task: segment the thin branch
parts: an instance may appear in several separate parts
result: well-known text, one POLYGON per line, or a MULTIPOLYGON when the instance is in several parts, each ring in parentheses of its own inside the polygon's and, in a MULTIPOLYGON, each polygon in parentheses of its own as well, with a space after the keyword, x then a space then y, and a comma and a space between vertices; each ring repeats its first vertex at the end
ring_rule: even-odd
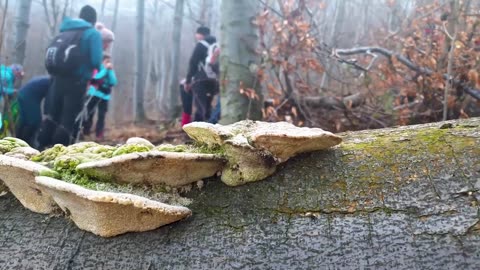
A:
MULTIPOLYGON (((204 23, 202 22, 201 21, 197 19, 192 16, 188 16, 184 14, 183 17, 193 21, 194 22, 200 25, 201 25, 204 23)), ((161 4, 162 3, 166 6, 174 10, 175 10, 175 6, 172 4, 164 0, 160 0, 161 4)))
MULTIPOLYGON (((358 47, 360 48, 342 49, 332 49, 332 56, 338 60, 343 62, 348 63, 348 62, 339 56, 348 56, 362 54, 367 54, 367 52, 376 53, 383 55, 391 60, 395 57, 398 61, 407 67, 411 70, 423 75, 431 76, 436 73, 431 69, 419 66, 414 63, 404 56, 381 47, 358 47)), ((461 81, 457 80, 453 80, 453 85, 457 85, 463 88, 466 93, 478 100, 480 100, 480 90, 473 88, 469 86, 465 83, 461 81)), ((445 73, 443 76, 445 80, 450 80, 451 76, 445 73)))

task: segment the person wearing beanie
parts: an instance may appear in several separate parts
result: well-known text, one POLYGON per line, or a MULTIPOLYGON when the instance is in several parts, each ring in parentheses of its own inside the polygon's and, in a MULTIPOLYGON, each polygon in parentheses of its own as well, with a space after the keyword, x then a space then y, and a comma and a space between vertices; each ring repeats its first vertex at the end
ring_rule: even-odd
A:
MULTIPOLYGON (((42 149, 55 144, 69 145, 75 142, 80 126, 82 120, 79 116, 83 110, 88 85, 95 69, 99 69, 102 63, 103 54, 103 50, 101 34, 94 27, 97 20, 97 13, 93 7, 86 5, 81 10, 78 19, 66 18, 62 23, 60 29, 60 34, 54 39, 58 42, 67 40, 71 40, 78 43, 66 44, 70 48, 79 48, 79 57, 71 61, 77 61, 76 68, 66 75, 61 72, 51 74, 53 78, 52 86, 47 97, 49 105, 46 109, 46 118, 42 123, 38 138, 40 148, 42 149), (63 40, 63 36, 68 37, 63 40)), ((55 53, 56 47, 51 50, 55 53)), ((47 57, 50 48, 47 51, 47 57)))
POLYGON ((197 43, 190 59, 188 73, 186 78, 185 89, 187 92, 192 91, 195 107, 194 121, 207 121, 210 117, 212 109, 212 101, 215 96, 218 82, 215 80, 209 78, 201 67, 205 66, 207 55, 208 57, 209 46, 216 43, 217 41, 215 37, 211 35, 211 30, 207 27, 202 26, 197 29, 195 36, 197 43))
POLYGON ((89 5, 85 5, 81 10, 79 16, 79 18, 89 23, 93 26, 96 24, 97 20, 97 13, 95 9, 89 5))
POLYGON ((115 39, 115 37, 114 33, 103 24, 104 23, 97 22, 95 26, 96 30, 100 32, 102 38, 103 46, 103 50, 105 51, 109 51, 110 48, 115 39))

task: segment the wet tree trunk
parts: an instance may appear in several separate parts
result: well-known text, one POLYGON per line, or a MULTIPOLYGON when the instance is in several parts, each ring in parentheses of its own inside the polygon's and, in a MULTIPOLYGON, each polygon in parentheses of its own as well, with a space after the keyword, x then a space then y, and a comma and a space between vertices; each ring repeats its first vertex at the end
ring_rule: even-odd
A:
POLYGON ((187 220, 150 232, 130 234, 111 239, 103 239, 77 229, 64 218, 50 218, 27 211, 10 196, 0 197, 0 264, 15 269, 37 268, 42 269, 64 268, 81 269, 101 266, 110 269, 379 269, 480 269, 480 208, 480 118, 464 121, 344 134, 344 144, 333 150, 305 155, 291 160, 274 176, 264 181, 236 188, 230 188, 218 181, 208 181, 202 190, 191 192, 193 216, 187 220))
POLYGON ((224 1, 222 3, 222 17, 221 46, 222 53, 221 58, 221 83, 222 123, 227 124, 233 123, 241 120, 250 119, 256 120, 262 117, 261 108, 262 100, 252 100, 241 94, 241 90, 254 89, 258 95, 262 99, 260 92, 260 83, 257 79, 255 69, 256 69, 258 56, 256 52, 258 36, 253 20, 257 12, 258 4, 258 0, 232 1, 224 1))
POLYGON ((176 0, 174 20, 173 35, 173 48, 171 56, 171 75, 169 97, 169 119, 175 119, 178 113, 179 97, 179 70, 181 47, 181 37, 183 22, 184 4, 185 0, 176 0))
POLYGON ((145 73, 144 60, 144 50, 145 28, 145 0, 137 0, 137 27, 136 50, 136 72, 135 87, 136 91, 135 100, 135 122, 140 123, 144 122, 146 118, 144 106, 145 73))
POLYGON ((30 24, 30 14, 31 10, 32 0, 22 0, 18 6, 17 17, 16 31, 15 48, 15 63, 24 64, 26 48, 27 44, 26 45, 26 40, 30 24))

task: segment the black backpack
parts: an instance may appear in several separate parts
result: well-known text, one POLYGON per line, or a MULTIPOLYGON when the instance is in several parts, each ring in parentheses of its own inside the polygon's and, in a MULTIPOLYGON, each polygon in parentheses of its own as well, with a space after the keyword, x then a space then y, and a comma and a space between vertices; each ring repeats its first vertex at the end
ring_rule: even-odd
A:
POLYGON ((55 76, 75 76, 75 72, 81 67, 84 62, 85 57, 82 55, 80 43, 84 33, 88 28, 78 29, 63 32, 56 36, 47 49, 45 57, 45 65, 49 74, 55 76))

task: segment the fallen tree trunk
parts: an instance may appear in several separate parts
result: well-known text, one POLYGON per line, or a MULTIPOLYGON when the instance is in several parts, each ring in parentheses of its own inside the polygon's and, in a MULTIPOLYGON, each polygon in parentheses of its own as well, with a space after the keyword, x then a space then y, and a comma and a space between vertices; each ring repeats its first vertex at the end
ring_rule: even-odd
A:
POLYGON ((463 121, 344 134, 344 143, 336 149, 302 156, 291 160, 276 175, 265 181, 234 188, 228 187, 215 179, 208 181, 203 189, 191 192, 193 216, 187 220, 150 232, 130 234, 110 239, 103 239, 78 229, 73 224, 62 218, 46 218, 22 208, 12 196, 0 197, 0 264, 8 269, 38 268, 43 269, 63 268, 74 269, 96 268, 115 269, 268 269, 380 268, 385 269, 478 269, 480 265, 480 208, 480 118, 463 121))
POLYGON ((352 95, 341 98, 337 97, 304 97, 303 100, 305 103, 307 105, 314 108, 319 108, 331 110, 342 109, 342 110, 349 109, 361 106, 365 103, 365 97, 362 93, 358 93, 352 95))

